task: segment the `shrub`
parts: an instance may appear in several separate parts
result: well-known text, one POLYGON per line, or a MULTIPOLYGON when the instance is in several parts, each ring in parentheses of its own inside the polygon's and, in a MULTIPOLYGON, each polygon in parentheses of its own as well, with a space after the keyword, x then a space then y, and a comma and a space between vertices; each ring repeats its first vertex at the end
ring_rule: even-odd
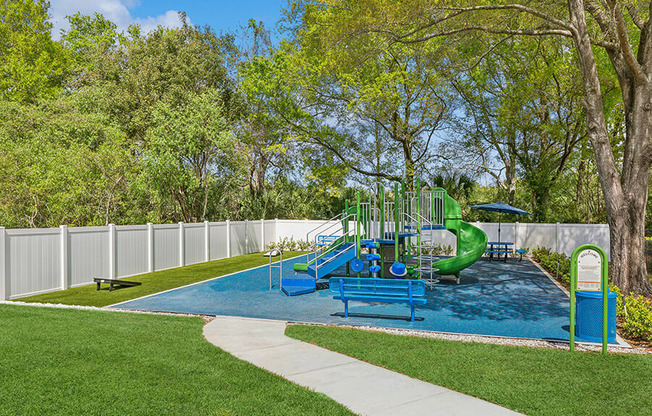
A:
POLYGON ((561 253, 552 252, 551 249, 543 247, 538 247, 532 250, 532 255, 539 263, 545 269, 558 280, 567 286, 570 286, 570 259, 565 254, 561 253))
MULTIPOLYGON (((309 247, 308 243, 306 241, 302 240, 295 241, 292 236, 291 238, 285 237, 277 242, 271 242, 267 244, 267 249, 277 248, 283 251, 306 251, 309 247)), ((315 244, 310 244, 310 248, 312 250, 315 244)))
POLYGON ((648 342, 652 342, 652 304, 642 296, 635 297, 631 294, 627 296, 622 295, 618 287, 610 285, 610 289, 618 294, 618 299, 617 303, 618 307, 617 313, 625 333, 632 338, 648 342))

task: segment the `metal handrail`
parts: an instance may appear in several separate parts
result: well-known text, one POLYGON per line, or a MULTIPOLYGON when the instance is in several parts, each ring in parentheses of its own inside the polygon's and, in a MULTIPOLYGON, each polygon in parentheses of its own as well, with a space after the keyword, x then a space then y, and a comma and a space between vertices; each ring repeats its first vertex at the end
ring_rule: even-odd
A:
POLYGON ((341 213, 337 215, 328 220, 327 220, 320 224, 316 227, 308 231, 306 241, 310 241, 309 236, 311 233, 315 233, 318 230, 325 225, 329 224, 334 221, 335 221, 345 213, 341 213))
POLYGON ((342 255, 352 249, 355 249, 357 246, 357 241, 356 239, 356 244, 352 244, 352 245, 346 248, 336 255, 331 257, 320 264, 315 264, 315 279, 318 280, 319 278, 319 268, 322 267, 332 261, 336 258, 342 255))
MULTIPOLYGON (((310 260, 310 234, 315 233, 319 230, 325 225, 329 224, 334 221, 338 221, 338 218, 345 214, 341 213, 324 222, 320 224, 316 227, 308 231, 306 235, 306 242, 307 246, 306 251, 307 260, 305 261, 309 262, 310 260)), ((316 254, 316 249, 315 252, 316 254)))
MULTIPOLYGON (((342 218, 337 222, 327 227, 320 231, 320 232, 324 233, 329 232, 332 228, 337 227, 343 231, 344 228, 342 223, 347 220, 351 217, 355 217, 357 214, 349 214, 342 218)), ((314 255, 311 261, 310 254, 310 247, 307 247, 307 264, 313 260, 317 258, 317 242, 318 234, 314 238, 314 243, 313 247, 315 247, 312 253, 314 255)), ((315 232, 315 228, 307 233, 307 242, 310 242, 309 237, 310 233, 315 232)), ((321 228, 325 225, 329 224, 333 219, 321 224, 318 228, 321 228)), ((348 231, 350 232, 343 233, 342 237, 348 235, 352 230, 348 231)), ((344 214, 341 214, 333 218, 341 217, 344 214)))

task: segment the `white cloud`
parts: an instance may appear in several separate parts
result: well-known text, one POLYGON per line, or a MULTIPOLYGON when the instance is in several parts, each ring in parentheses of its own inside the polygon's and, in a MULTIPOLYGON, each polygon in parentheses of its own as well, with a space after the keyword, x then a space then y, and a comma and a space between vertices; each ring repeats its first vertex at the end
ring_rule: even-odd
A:
POLYGON ((120 31, 124 31, 132 24, 139 24, 144 32, 147 32, 159 25, 167 27, 179 27, 180 24, 176 10, 169 10, 165 13, 157 16, 151 16, 144 18, 134 18, 131 14, 129 10, 139 6, 140 0, 51 0, 50 14, 53 27, 52 34, 55 39, 59 39, 61 30, 69 27, 66 16, 73 15, 79 13, 86 15, 92 15, 95 13, 99 13, 109 20, 115 23, 120 31))

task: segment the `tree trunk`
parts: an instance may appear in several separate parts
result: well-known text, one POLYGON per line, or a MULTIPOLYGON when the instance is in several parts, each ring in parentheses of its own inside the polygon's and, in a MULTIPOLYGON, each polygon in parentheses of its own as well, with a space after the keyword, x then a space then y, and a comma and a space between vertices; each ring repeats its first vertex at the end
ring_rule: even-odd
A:
MULTIPOLYGON (((625 293, 633 292, 644 294, 652 293, 652 287, 647 274, 644 251, 645 213, 650 163, 649 149, 650 121, 650 104, 649 82, 645 84, 623 85, 631 78, 619 73, 619 79, 624 95, 626 91, 631 92, 624 97, 624 102, 628 116, 628 128, 622 177, 619 173, 614 159, 605 119, 598 73, 587 29, 582 0, 569 0, 569 9, 572 23, 575 29, 574 38, 583 80, 584 103, 587 115, 588 138, 593 148, 606 208, 608 222, 610 227, 611 259, 610 275, 612 282, 625 293)), ((619 57, 610 57, 613 61, 619 57)))

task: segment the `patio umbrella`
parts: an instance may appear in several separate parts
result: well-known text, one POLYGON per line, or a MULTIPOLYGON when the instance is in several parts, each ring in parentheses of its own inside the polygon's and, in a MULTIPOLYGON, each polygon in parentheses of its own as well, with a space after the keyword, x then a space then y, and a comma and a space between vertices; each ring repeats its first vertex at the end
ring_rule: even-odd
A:
POLYGON ((471 206, 471 208, 476 209, 487 211, 496 212, 500 213, 499 214, 498 239, 500 243, 500 224, 501 226, 500 218, 502 213, 514 214, 521 215, 532 215, 531 213, 509 205, 500 201, 495 203, 487 204, 471 206))

